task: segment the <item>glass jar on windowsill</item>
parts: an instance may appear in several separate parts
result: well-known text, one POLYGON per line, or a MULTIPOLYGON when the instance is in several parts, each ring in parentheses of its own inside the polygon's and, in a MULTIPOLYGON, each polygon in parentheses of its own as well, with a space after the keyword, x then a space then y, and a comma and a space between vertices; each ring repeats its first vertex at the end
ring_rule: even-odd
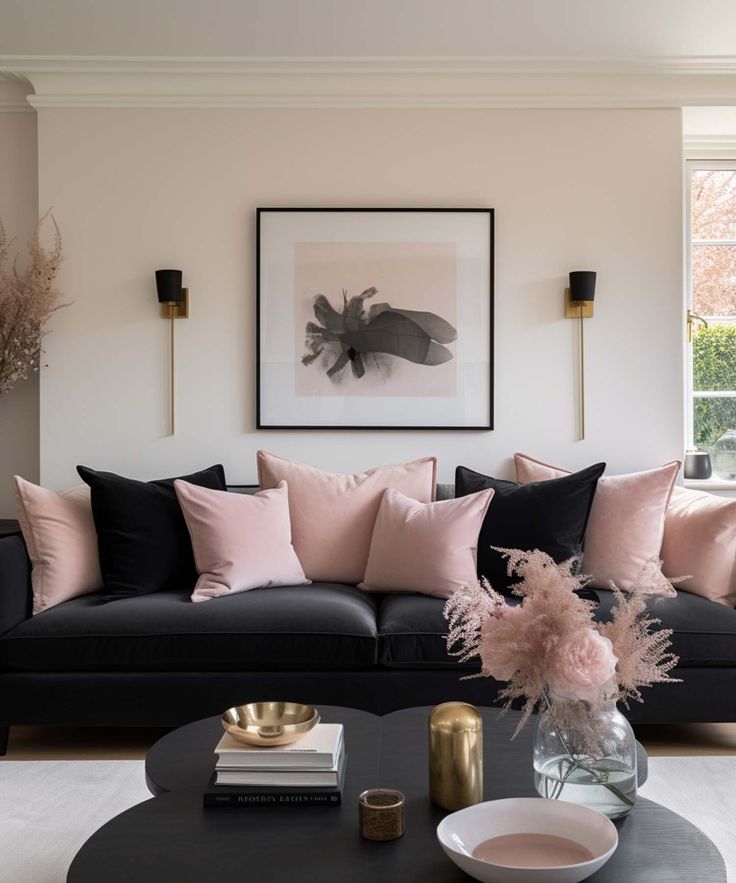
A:
POLYGON ((711 449, 711 456, 714 475, 719 479, 736 482, 736 430, 730 428, 714 443, 711 449))

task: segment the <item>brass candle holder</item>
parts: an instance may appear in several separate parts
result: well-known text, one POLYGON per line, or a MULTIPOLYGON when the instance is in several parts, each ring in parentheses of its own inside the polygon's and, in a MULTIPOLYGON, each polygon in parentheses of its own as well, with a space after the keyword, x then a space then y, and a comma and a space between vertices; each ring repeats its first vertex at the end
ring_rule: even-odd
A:
POLYGON ((473 705, 461 702, 448 702, 437 706, 431 713, 429 721, 429 783, 431 800, 444 809, 454 811, 481 802, 483 798, 483 724, 481 715, 473 705))

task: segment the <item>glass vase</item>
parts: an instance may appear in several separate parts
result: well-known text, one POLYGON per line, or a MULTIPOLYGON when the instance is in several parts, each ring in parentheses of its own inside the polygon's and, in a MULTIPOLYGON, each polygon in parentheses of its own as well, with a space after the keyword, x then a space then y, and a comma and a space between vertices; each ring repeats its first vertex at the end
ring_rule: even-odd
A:
POLYGON ((730 428, 715 442, 711 450, 712 469, 716 476, 722 479, 731 480, 736 479, 736 430, 730 428))
POLYGON ((635 736, 627 719, 618 711, 615 702, 607 702, 598 707, 585 702, 549 696, 537 720, 533 757, 535 789, 542 797, 567 801, 593 808, 613 819, 626 815, 635 804, 637 789, 637 765, 635 736))

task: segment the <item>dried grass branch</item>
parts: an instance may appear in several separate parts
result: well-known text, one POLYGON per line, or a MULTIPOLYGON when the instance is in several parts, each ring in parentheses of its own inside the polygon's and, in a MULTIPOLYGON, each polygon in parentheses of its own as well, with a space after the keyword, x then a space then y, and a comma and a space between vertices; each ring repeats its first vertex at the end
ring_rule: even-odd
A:
POLYGON ((18 269, 18 255, 11 263, 9 259, 10 241, 0 220, 0 395, 9 391, 19 382, 30 376, 39 366, 46 323, 51 315, 62 306, 60 291, 54 286, 62 258, 62 241, 58 225, 49 211, 40 220, 28 245, 29 261, 23 270, 18 269), (54 232, 52 245, 48 250, 41 245, 41 230, 48 218, 52 222, 54 232))

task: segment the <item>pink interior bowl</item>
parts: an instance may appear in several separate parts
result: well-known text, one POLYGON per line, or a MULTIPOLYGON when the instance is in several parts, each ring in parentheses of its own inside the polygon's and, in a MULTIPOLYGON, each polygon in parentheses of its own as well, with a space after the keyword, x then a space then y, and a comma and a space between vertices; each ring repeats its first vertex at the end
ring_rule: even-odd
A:
POLYGON ((615 825, 604 815, 596 811, 573 803, 539 798, 512 798, 476 804, 446 816, 436 830, 441 847, 452 861, 467 874, 482 883, 579 883, 589 877, 605 864, 617 848, 618 834, 615 825), (590 860, 574 864, 550 867, 510 867, 496 864, 473 857, 472 853, 479 844, 493 837, 521 833, 545 834, 566 838, 584 846, 594 857, 590 860))

